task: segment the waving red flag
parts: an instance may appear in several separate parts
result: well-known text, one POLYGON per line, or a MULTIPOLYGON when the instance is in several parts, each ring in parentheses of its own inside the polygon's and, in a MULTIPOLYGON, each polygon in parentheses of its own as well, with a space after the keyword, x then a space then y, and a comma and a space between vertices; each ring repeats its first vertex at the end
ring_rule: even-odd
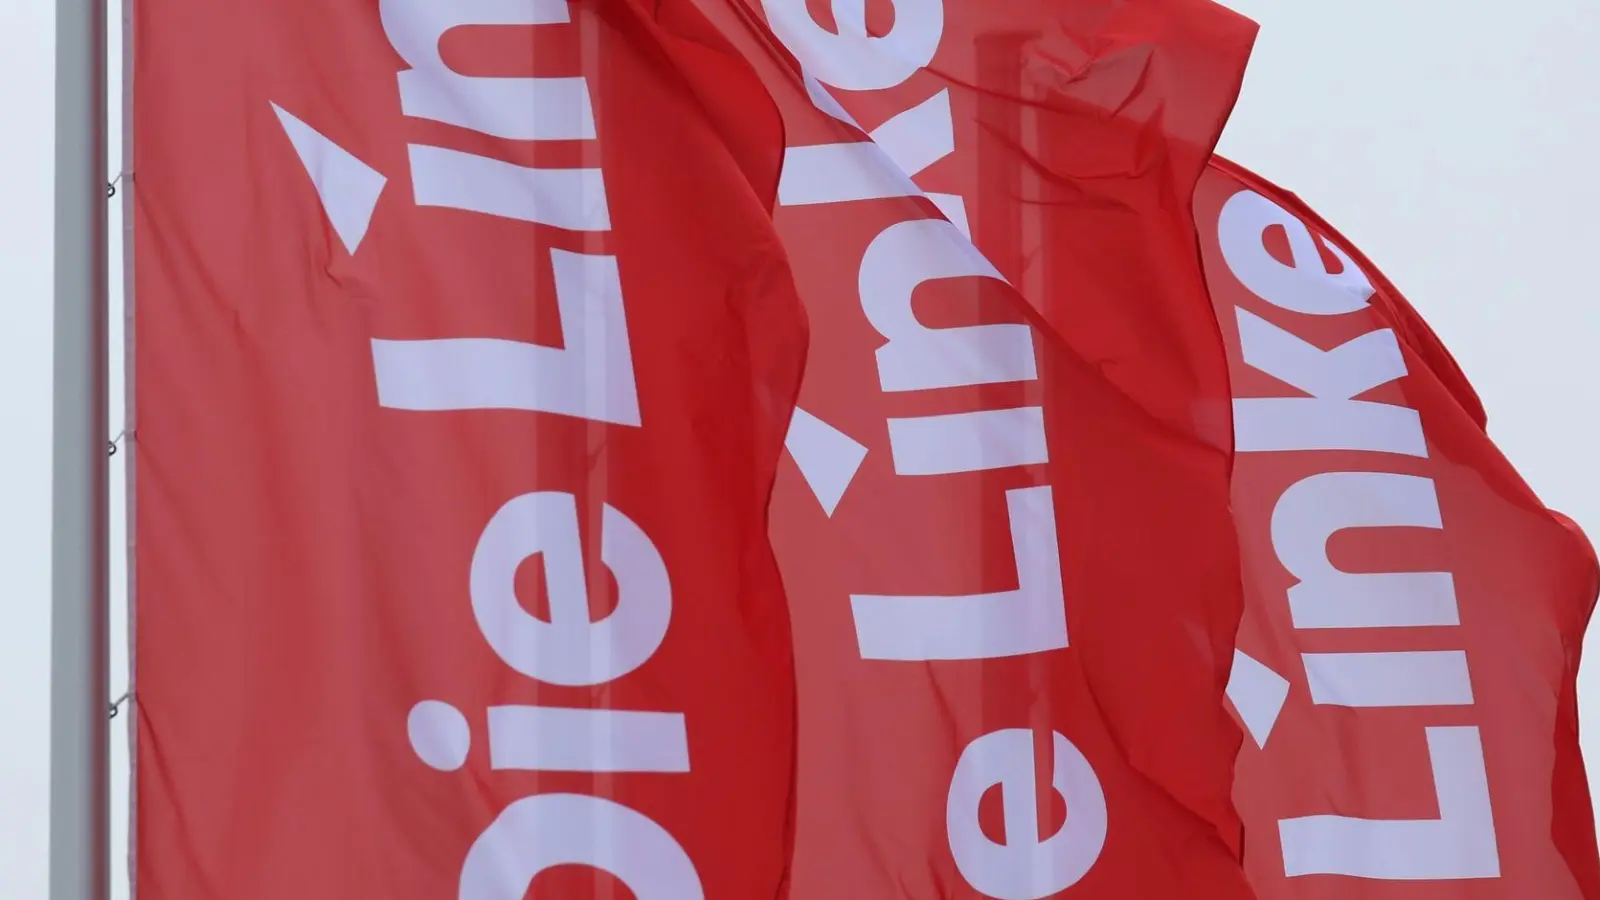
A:
POLYGON ((625 0, 220 4, 204 0, 148 0, 135 6, 134 84, 137 397, 137 891, 144 900, 435 899, 779 897, 789 862, 795 738, 791 638, 765 512, 805 353, 805 322, 768 213, 782 151, 780 119, 751 72, 686 5, 625 0))
POLYGON ((793 898, 836 898, 1247 898, 1230 795, 1239 734, 1221 704, 1241 602, 1228 496, 1227 361, 1203 287, 1187 197, 1235 94, 1254 26, 1211 3, 833 3, 833 22, 813 18, 817 3, 700 0, 756 63, 784 113, 789 143, 777 216, 812 324, 812 353, 774 504, 774 536, 793 608, 800 703, 800 768, 793 898))
POLYGON ((1250 877, 1263 900, 1592 900, 1600 894, 1591 806, 1578 748, 1575 682, 1583 636, 1600 584, 1593 550, 1574 524, 1545 508, 1489 440, 1479 400, 1445 348, 1407 302, 1355 249, 1294 196, 1231 164, 1219 160, 1203 179, 1196 205, 1210 286, 1233 353, 1237 450, 1234 498, 1246 575, 1247 607, 1230 696, 1252 736, 1240 758, 1237 800, 1245 819, 1250 877))

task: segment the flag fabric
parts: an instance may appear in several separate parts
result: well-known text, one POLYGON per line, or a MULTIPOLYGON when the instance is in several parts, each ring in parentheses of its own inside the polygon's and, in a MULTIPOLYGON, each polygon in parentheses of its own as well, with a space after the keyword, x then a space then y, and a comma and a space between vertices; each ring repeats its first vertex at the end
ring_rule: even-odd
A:
POLYGON ((221 4, 199 0, 141 0, 133 21, 135 447, 136 885, 141 900, 309 900, 361 897, 520 900, 525 897, 749 900, 782 896, 793 820, 794 678, 786 605, 768 535, 767 506, 805 356, 805 319, 769 215, 782 153, 782 121, 751 70, 686 3, 624 0, 221 4))
POLYGON ((898 2, 892 5, 823 4, 697 0, 756 66, 783 111, 789 142, 776 213, 812 326, 807 371, 774 501, 773 533, 793 612, 800 705, 798 807, 792 898, 891 897, 913 900, 1250 896, 1239 861, 1240 828, 1229 797, 1240 734, 1222 703, 1242 601, 1230 509, 1226 354, 1204 291, 1188 198, 1236 91, 1255 26, 1211 3, 898 2))
POLYGON ((1195 203, 1209 284, 1232 354, 1237 455, 1233 493, 1248 597, 1229 696, 1251 736, 1241 753, 1236 797, 1246 825, 1248 874, 1262 900, 1496 900, 1594 900, 1600 893, 1591 805, 1578 747, 1575 684, 1583 635, 1600 583, 1592 548, 1575 525, 1543 505, 1489 440, 1482 406, 1454 360, 1419 315, 1359 252, 1293 195, 1220 159, 1206 173, 1195 203))

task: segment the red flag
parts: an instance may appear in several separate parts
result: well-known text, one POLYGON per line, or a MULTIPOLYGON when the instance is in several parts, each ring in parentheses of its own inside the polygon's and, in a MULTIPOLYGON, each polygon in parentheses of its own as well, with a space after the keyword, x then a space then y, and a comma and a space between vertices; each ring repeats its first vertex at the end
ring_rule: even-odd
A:
POLYGON ((1239 734, 1221 704, 1241 602, 1229 505, 1225 353, 1203 290, 1187 197, 1236 90, 1254 26, 1211 4, 834 3, 835 22, 813 20, 814 3, 768 2, 764 17, 806 70, 806 82, 749 5, 703 0, 754 60, 783 109, 790 139, 777 214, 812 324, 813 346, 774 506, 774 534, 795 619, 800 705, 800 777, 793 898, 1247 898, 1230 795, 1239 734), (1211 109, 1163 113, 1168 86, 1198 95, 1214 87, 1211 109), (1209 29, 1156 28, 1155 9, 1208 16, 1209 29))
POLYGON ((1545 508, 1488 439, 1480 403, 1448 352, 1404 299, 1355 249, 1294 196, 1229 163, 1218 161, 1203 179, 1196 206, 1212 293, 1233 354, 1237 456, 1234 497, 1246 576, 1247 608, 1230 696, 1252 736, 1240 758, 1237 799, 1246 823, 1249 875, 1263 900, 1445 900, 1600 898, 1592 813, 1577 742, 1575 684, 1582 638, 1600 583, 1593 551, 1575 525, 1545 508))
POLYGON ((776 898, 789 860, 795 740, 791 640, 765 513, 805 349, 804 318, 768 213, 782 149, 780 120, 757 80, 688 6, 622 0, 220 4, 203 0, 148 0, 135 7, 137 443, 137 892, 145 900, 638 898, 776 898))

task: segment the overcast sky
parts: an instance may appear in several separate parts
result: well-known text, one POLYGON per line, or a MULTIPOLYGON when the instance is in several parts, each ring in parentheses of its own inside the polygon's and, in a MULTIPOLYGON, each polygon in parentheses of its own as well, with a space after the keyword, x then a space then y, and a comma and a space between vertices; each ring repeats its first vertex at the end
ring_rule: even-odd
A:
MULTIPOLYGON (((1381 267, 1433 325, 1472 379, 1489 410, 1491 433, 1546 503, 1568 513, 1600 539, 1600 478, 1596 478, 1596 395, 1600 393, 1600 310, 1595 309, 1594 275, 1600 247, 1600 181, 1594 147, 1600 142, 1600 6, 1592 0, 1521 0, 1517 3, 1447 0, 1233 0, 1228 4, 1262 22, 1262 34, 1240 104, 1221 146, 1224 153, 1301 195, 1381 267)), ((49 0, 0 0, 0 403, 6 427, 0 446, 0 567, 8 589, 0 615, 0 893, 8 900, 44 900, 46 879, 50 360, 53 11, 49 0)), ((1600 662, 1584 674, 1585 747, 1600 768, 1600 662)), ((117 735, 115 839, 119 856, 125 840, 126 755, 120 727, 117 735)), ((115 616, 114 694, 125 683, 124 620, 115 616)), ((125 897, 124 868, 118 864, 118 891, 125 897)), ((1591 656, 1600 660, 1600 641, 1590 640, 1591 656)))

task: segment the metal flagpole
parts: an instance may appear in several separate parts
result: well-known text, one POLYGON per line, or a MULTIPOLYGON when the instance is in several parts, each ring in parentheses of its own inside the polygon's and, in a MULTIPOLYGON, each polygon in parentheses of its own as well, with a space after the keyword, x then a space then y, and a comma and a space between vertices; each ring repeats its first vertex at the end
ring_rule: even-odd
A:
POLYGON ((51 740, 49 885, 51 900, 109 900, 108 543, 107 339, 108 295, 106 151, 106 0, 57 0, 53 460, 51 740))

